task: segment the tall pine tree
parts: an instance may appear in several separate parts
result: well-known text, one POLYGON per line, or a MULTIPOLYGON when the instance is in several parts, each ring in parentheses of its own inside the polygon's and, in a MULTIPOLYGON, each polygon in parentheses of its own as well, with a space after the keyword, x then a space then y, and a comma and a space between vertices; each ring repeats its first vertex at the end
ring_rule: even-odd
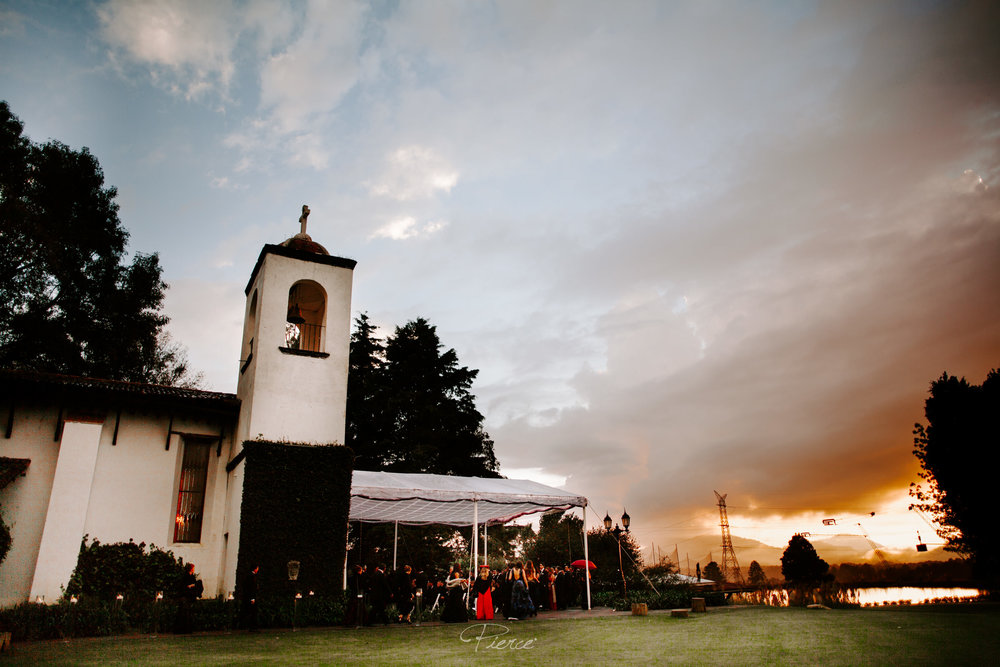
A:
POLYGON ((347 443, 355 452, 357 469, 496 477, 498 466, 493 450, 493 443, 482 427, 484 417, 476 408, 471 386, 479 371, 460 366, 455 349, 444 350, 434 327, 421 317, 400 327, 383 344, 366 313, 355 319, 356 328, 352 337, 348 390, 347 443))
POLYGON ((351 336, 346 414, 346 443, 355 453, 355 469, 368 470, 381 470, 387 467, 389 455, 388 427, 385 422, 386 414, 384 380, 385 346, 383 340, 378 337, 375 325, 370 322, 367 313, 361 313, 355 320, 355 330, 351 336))

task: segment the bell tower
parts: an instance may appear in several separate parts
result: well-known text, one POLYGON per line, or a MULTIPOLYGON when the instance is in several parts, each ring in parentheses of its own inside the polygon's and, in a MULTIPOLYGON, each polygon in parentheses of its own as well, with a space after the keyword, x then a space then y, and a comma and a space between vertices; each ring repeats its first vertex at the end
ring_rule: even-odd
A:
POLYGON ((322 445, 344 444, 352 284, 355 260, 332 256, 305 232, 310 208, 303 206, 299 233, 277 245, 267 244, 262 249, 245 290, 246 304, 242 349, 237 394, 242 402, 236 437, 237 443, 255 439, 322 445))

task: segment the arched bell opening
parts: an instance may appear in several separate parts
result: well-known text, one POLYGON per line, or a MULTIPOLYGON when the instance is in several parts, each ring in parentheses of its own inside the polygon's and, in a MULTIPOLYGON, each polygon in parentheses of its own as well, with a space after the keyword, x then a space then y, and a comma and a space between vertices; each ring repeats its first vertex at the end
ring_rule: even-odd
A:
POLYGON ((248 309, 244 331, 243 344, 241 355, 241 361, 246 362, 252 355, 254 348, 254 344, 256 333, 257 305, 258 299, 258 292, 255 290, 251 298, 248 309))
POLYGON ((289 291, 286 319, 286 346, 291 349, 316 352, 323 352, 326 294, 322 287, 314 281, 302 280, 293 284, 289 291))

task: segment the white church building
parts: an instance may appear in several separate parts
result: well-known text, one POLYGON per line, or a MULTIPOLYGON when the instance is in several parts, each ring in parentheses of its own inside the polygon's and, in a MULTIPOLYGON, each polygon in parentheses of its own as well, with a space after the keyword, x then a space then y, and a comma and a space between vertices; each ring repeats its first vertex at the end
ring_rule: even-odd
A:
POLYGON ((344 443, 352 284, 355 261, 331 255, 305 233, 306 209, 300 233, 278 245, 265 244, 248 280, 237 394, 233 394, 22 371, 0 371, 0 511, 12 534, 12 548, 0 566, 0 607, 30 600, 52 602, 59 598, 72 573, 84 536, 106 543, 132 540, 158 546, 196 565, 208 597, 235 590, 244 473, 243 442, 257 440, 323 445, 344 443))

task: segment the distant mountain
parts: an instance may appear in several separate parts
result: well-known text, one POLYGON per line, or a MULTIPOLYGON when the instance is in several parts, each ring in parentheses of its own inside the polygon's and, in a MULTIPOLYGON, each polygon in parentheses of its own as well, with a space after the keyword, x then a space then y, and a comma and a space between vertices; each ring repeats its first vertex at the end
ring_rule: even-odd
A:
MULTIPOLYGON (((681 573, 688 574, 688 566, 694 575, 696 564, 700 564, 703 569, 712 559, 721 565, 722 557, 721 537, 716 534, 706 534, 687 539, 677 545, 681 573)), ((750 562, 757 560, 762 566, 773 565, 780 565, 780 558, 784 549, 768 545, 754 539, 733 536, 732 540, 737 561, 745 578, 750 562)), ((663 556, 673 557, 674 546, 670 544, 669 549, 665 546, 658 547, 663 556)))
MULTIPOLYGON (((820 557, 832 565, 848 562, 854 563, 879 562, 867 540, 862 536, 845 535, 820 538, 809 538, 820 557)), ((769 577, 780 578, 780 560, 786 545, 772 546, 753 539, 736 536, 732 536, 734 551, 742 573, 745 578, 750 564, 754 559, 762 566, 769 577)), ((688 574, 688 562, 693 575, 696 563, 704 568, 710 560, 714 560, 721 565, 722 557, 721 537, 717 534, 704 534, 685 540, 677 545, 681 573, 688 574)), ((895 550, 876 543, 886 559, 891 562, 903 562, 944 561, 955 556, 939 547, 923 552, 917 552, 914 547, 902 550, 895 550)), ((656 547, 663 556, 673 557, 674 545, 656 547)))

